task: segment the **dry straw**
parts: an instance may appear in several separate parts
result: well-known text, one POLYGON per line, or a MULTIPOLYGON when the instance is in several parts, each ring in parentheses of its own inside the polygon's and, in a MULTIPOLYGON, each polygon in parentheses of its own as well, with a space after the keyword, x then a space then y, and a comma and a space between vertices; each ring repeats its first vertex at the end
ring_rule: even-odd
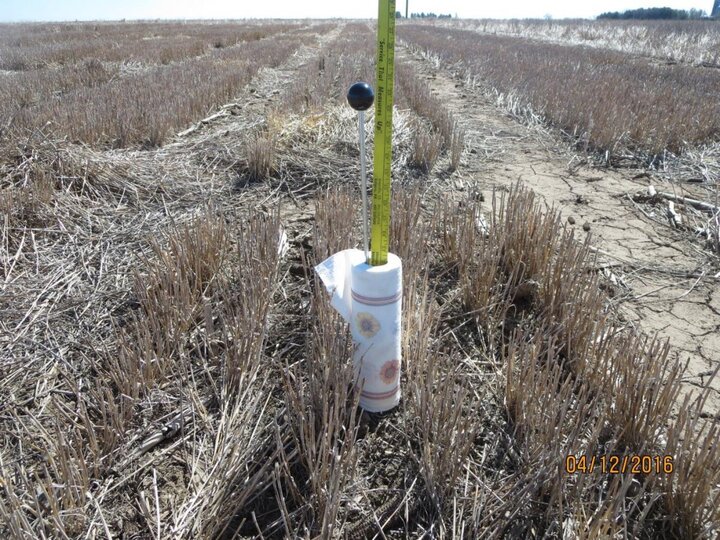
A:
POLYGON ((38 46, 17 47, 12 39, 0 44, 0 50, 15 58, 11 67, 23 67, 22 71, 0 79, 0 129, 23 135, 29 130, 42 129, 90 144, 114 147, 136 146, 153 147, 161 145, 169 136, 234 98, 240 89, 247 84, 263 65, 274 68, 290 56, 308 38, 294 32, 300 26, 283 24, 244 28, 218 27, 219 33, 214 35, 211 25, 202 30, 190 43, 175 34, 179 30, 176 25, 168 24, 151 31, 143 24, 114 27, 110 24, 96 35, 84 28, 79 29, 79 42, 42 44, 42 40, 52 36, 53 28, 47 35, 41 30, 35 34, 38 46), (119 48, 111 45, 118 38, 132 38, 119 48), (56 58, 60 50, 66 56, 56 58), (60 62, 61 68, 51 67, 60 62))
MULTIPOLYGON (((717 536, 719 475, 716 420, 706 417, 710 386, 687 397, 681 387, 682 367, 668 353, 668 345, 622 327, 599 287, 589 242, 578 243, 554 211, 547 212, 531 192, 517 186, 485 205, 474 191, 449 196, 425 180, 403 189, 401 173, 394 188, 390 246, 404 261, 403 402, 385 416, 359 412, 351 371, 352 346, 346 329, 311 270, 316 262, 359 241, 357 190, 327 185, 357 179, 357 154, 336 141, 355 141, 355 117, 333 106, 300 118, 301 105, 288 111, 277 134, 271 179, 239 189, 229 184, 246 162, 248 137, 197 133, 192 148, 170 144, 160 152, 99 152, 34 135, 3 151, 4 215, 0 351, 3 358, 0 463, 0 535, 22 538, 136 535, 149 538, 318 537, 426 536, 484 538, 578 537, 688 538, 717 536), (673 455, 675 474, 565 473, 564 455, 633 454, 673 455), (285 233, 288 249, 279 249, 285 233)), ((333 100, 334 81, 336 66, 364 66, 363 54, 330 54, 370 32, 364 25, 348 25, 306 64, 333 100)), ((407 110, 399 112, 397 159, 404 163, 412 149, 407 110)))
POLYGON ((577 244, 554 213, 544 214, 531 192, 516 187, 481 210, 488 214, 489 229, 478 226, 480 203, 474 194, 434 207, 421 186, 394 192, 392 235, 405 262, 403 401, 398 410, 378 418, 359 412, 352 377, 352 349, 346 326, 330 306, 324 289, 311 272, 312 265, 357 238, 357 194, 337 187, 319 194, 310 245, 293 241, 287 260, 279 258, 280 225, 278 213, 244 215, 232 226, 216 205, 151 241, 134 279, 132 306, 121 316, 101 361, 95 362, 88 387, 78 385, 69 367, 61 368, 68 381, 42 411, 10 413, 12 435, 25 447, 43 447, 45 459, 16 460, 20 447, 6 447, 0 455, 4 490, 0 510, 8 535, 79 535, 89 530, 117 530, 111 509, 117 504, 146 535, 184 537, 373 535, 378 532, 436 530, 438 535, 468 534, 477 537, 526 537, 534 531, 592 539, 599 534, 662 538, 710 535, 717 516, 715 425, 700 418, 707 390, 674 414, 683 370, 667 356, 667 346, 627 331, 615 332, 596 279, 585 271, 592 261, 587 244, 577 244), (675 475, 566 474, 562 465, 566 454, 606 455, 665 454, 675 456, 675 475), (182 481, 166 482, 177 461, 186 471, 182 481))
POLYGON ((709 20, 563 20, 517 19, 508 21, 483 19, 475 21, 452 21, 454 27, 461 27, 485 34, 506 35, 551 42, 613 50, 648 57, 654 57, 666 63, 680 62, 709 67, 717 67, 720 62, 718 54, 720 43, 720 32, 716 24, 709 20))
POLYGON ((441 152, 448 151, 450 170, 456 170, 459 165, 464 145, 465 132, 448 109, 436 95, 432 93, 428 84, 419 77, 412 65, 406 62, 399 62, 397 66, 397 77, 398 85, 397 102, 401 107, 408 106, 418 115, 426 120, 432 127, 428 128, 427 123, 420 121, 416 122, 413 128, 414 132, 413 147, 409 164, 427 173, 432 169, 441 152))
POLYGON ((625 150, 629 149, 643 155, 660 156, 667 150, 674 152, 715 139, 719 130, 717 100, 707 99, 716 92, 719 78, 715 70, 705 70, 682 65, 656 66, 644 60, 608 50, 554 44, 503 36, 485 35, 472 31, 417 25, 401 25, 398 34, 415 49, 461 69, 467 78, 495 88, 499 93, 517 95, 523 106, 529 106, 550 123, 569 133, 592 148, 620 155, 625 150))

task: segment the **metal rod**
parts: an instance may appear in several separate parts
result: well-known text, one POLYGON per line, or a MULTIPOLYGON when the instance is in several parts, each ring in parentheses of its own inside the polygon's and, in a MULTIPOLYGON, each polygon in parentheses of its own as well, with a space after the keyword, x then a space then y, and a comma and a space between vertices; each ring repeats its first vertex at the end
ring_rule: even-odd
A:
POLYGON ((358 127, 359 137, 360 153, 361 175, 362 185, 361 189, 362 193, 362 205, 363 213, 362 217, 363 223, 363 242, 366 259, 366 261, 369 261, 368 221, 367 198, 366 160, 365 151, 365 120, 364 111, 360 110, 359 113, 358 127))

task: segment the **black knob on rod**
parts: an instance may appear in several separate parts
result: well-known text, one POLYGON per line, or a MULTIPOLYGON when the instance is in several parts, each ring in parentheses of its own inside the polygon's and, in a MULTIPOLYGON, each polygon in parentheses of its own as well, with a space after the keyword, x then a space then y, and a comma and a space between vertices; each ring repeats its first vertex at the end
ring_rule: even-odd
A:
POLYGON ((370 108, 374 101, 374 94, 373 90, 368 83, 362 82, 357 82, 351 86, 348 92, 347 97, 348 102, 353 109, 360 111, 364 111, 370 108))

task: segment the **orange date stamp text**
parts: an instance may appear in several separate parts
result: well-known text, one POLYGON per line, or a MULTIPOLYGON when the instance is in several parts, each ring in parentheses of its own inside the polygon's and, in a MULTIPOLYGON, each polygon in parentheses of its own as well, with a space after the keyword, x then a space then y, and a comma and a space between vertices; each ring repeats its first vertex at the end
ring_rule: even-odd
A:
POLYGON ((645 454, 637 455, 576 455, 570 454, 565 457, 565 473, 574 474, 580 473, 589 474, 596 471, 605 474, 672 474, 674 470, 674 461, 671 455, 662 456, 645 454))

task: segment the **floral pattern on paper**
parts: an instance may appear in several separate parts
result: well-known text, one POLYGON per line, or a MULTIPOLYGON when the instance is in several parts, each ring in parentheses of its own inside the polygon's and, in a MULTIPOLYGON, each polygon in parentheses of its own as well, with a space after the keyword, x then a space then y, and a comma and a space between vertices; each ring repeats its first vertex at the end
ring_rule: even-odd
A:
POLYGON ((371 338, 377 334, 381 327, 380 323, 378 321, 372 314, 365 312, 359 312, 356 317, 356 324, 360 334, 366 338, 371 338))
POLYGON ((380 370, 380 377, 385 384, 390 384, 395 383, 397 379, 399 374, 400 365, 400 361, 396 359, 392 359, 384 363, 380 370))

